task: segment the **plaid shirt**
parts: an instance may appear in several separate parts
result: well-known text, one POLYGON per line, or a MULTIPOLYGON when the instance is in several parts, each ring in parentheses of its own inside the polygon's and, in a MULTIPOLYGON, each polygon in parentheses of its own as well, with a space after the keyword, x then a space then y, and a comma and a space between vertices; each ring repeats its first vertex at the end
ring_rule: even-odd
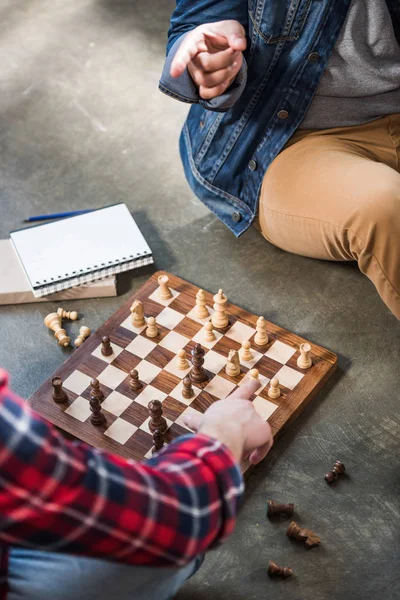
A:
POLYGON ((2 590, 0 596, 5 598, 6 579, 7 545, 17 545, 33 549, 70 553, 106 559, 136 565, 181 567, 213 545, 226 539, 233 530, 239 503, 244 487, 241 472, 232 455, 220 442, 201 434, 183 435, 146 463, 139 463, 95 449, 83 443, 69 443, 50 425, 30 409, 28 404, 8 391, 6 373, 0 370, 0 558, 2 590))

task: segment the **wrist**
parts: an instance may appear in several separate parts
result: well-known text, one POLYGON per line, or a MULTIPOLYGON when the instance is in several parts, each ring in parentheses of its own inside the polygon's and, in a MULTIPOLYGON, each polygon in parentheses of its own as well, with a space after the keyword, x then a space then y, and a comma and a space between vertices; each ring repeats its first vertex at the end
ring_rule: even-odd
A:
POLYGON ((228 426, 225 424, 220 425, 214 424, 205 424, 199 428, 198 432, 218 440, 226 446, 231 452, 235 458, 236 462, 240 463, 243 453, 244 446, 242 438, 241 427, 235 424, 228 426))

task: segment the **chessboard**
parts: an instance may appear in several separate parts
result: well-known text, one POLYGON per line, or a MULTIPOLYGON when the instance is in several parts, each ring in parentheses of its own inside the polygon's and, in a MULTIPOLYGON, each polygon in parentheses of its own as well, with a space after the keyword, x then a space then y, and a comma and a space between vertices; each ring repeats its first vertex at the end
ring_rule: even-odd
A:
POLYGON ((204 326, 213 314, 213 295, 206 291, 206 301, 209 317, 200 320, 196 315, 196 294, 199 288, 169 273, 157 272, 103 325, 84 342, 29 399, 34 410, 61 429, 93 446, 136 460, 142 460, 152 456, 153 438, 149 428, 149 401, 160 400, 168 428, 164 436, 165 444, 188 431, 183 422, 187 413, 203 413, 214 402, 230 394, 249 378, 250 371, 257 368, 261 385, 251 400, 257 412, 270 423, 275 439, 294 421, 334 372, 338 360, 335 354, 267 321, 268 343, 261 348, 254 342, 258 316, 228 302, 226 306, 229 323, 223 330, 214 330, 215 340, 208 342, 204 340, 204 326), (184 348, 188 358, 196 343, 200 343, 205 352, 204 365, 208 378, 205 382, 193 385, 194 397, 186 399, 182 396, 183 380, 191 369, 182 370, 177 368, 177 353, 184 348), (134 328, 130 309, 134 300, 142 301, 146 318, 155 317, 159 334, 153 338, 146 337, 146 326, 134 328), (104 398, 100 404, 106 421, 100 426, 91 424, 90 393, 92 378, 98 379, 104 398), (250 342, 251 361, 241 360, 240 374, 233 377, 227 375, 225 368, 230 350, 241 350, 243 340, 250 342), (304 342, 311 345, 312 366, 306 369, 299 368, 297 360, 300 354, 299 348, 304 342), (52 377, 60 377, 68 399, 59 404, 53 401, 52 377), (167 300, 161 299, 158 280, 161 275, 167 275, 172 296, 167 300), (268 394, 269 381, 273 378, 279 379, 280 397, 272 400, 268 394), (143 387, 135 393, 130 385, 130 371, 136 369, 143 387), (112 352, 108 357, 101 353, 103 336, 110 337, 112 352))

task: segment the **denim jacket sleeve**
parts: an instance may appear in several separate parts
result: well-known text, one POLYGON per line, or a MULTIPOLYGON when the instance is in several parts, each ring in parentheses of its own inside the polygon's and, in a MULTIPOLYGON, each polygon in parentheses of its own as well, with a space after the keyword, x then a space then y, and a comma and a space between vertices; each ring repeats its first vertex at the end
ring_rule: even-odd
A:
POLYGON ((247 32, 248 28, 247 15, 247 3, 243 0, 225 0, 217 2, 216 0, 199 0, 195 3, 191 0, 177 0, 177 5, 171 19, 171 24, 168 34, 167 57, 159 84, 159 89, 168 95, 181 101, 189 103, 199 103, 207 109, 218 112, 224 112, 230 109, 239 98, 245 88, 247 77, 247 66, 244 57, 240 71, 232 84, 221 96, 208 100, 200 98, 198 91, 187 69, 179 78, 172 78, 170 74, 171 64, 185 34, 202 24, 231 19, 239 21, 247 32))

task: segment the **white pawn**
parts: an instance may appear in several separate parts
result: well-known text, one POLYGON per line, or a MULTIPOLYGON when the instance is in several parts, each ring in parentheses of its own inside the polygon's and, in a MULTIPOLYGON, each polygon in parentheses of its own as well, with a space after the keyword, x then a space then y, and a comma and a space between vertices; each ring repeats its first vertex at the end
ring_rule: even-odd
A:
POLYGON ((205 324, 204 329, 204 340, 207 342, 213 342, 216 338, 216 337, 213 330, 213 326, 211 321, 210 321, 205 324))
POLYGON ((219 329, 223 329, 228 326, 229 320, 225 308, 226 308, 227 298, 222 289, 220 289, 217 294, 213 296, 214 302, 214 307, 215 311, 212 316, 212 323, 215 328, 219 329))
POLYGON ((209 317, 209 312, 206 305, 206 297, 205 292, 203 289, 199 289, 197 293, 196 294, 196 300, 195 313, 198 319, 205 319, 209 317))
POLYGON ((260 316, 257 321, 256 328, 256 333, 254 339, 255 344, 259 346, 264 346, 268 344, 269 339, 267 333, 267 325, 265 320, 263 316, 260 316))
POLYGON ((241 371, 240 367, 240 363, 238 351, 234 350, 230 350, 229 353, 225 370, 226 370, 226 374, 231 377, 234 377, 239 375, 241 371))
POLYGON ((268 391, 268 396, 273 399, 279 398, 281 394, 279 386, 279 381, 277 378, 273 378, 272 380, 271 378, 270 385, 268 391))
POLYGON ((246 362, 252 360, 253 356, 250 349, 251 345, 249 341, 244 341, 243 340, 242 345, 240 352, 240 356, 242 360, 246 362))
POLYGON ((297 366, 302 369, 307 369, 311 367, 312 365, 312 360, 310 356, 311 348, 310 344, 306 343, 304 343, 300 345, 300 355, 297 360, 297 366))
POLYGON ((188 361, 186 357, 186 353, 184 349, 181 349, 177 354, 177 368, 180 370, 185 370, 189 368, 189 364, 188 361))
POLYGON ((172 293, 168 286, 169 280, 168 276, 166 275, 160 275, 158 278, 159 288, 158 293, 161 300, 168 300, 172 298, 172 293))
POLYGON ((57 314, 62 318, 64 318, 72 320, 77 320, 78 318, 78 313, 75 311, 67 311, 60 307, 59 309, 58 307, 57 314))
POLYGON ((249 376, 250 380, 258 380, 259 378, 259 371, 256 369, 252 369, 251 371, 250 369, 249 376))
POLYGON ((159 333, 157 328, 156 319, 153 317, 148 317, 147 319, 147 323, 146 336, 152 338, 157 337, 158 333, 159 333))
POLYGON ((86 339, 90 336, 91 332, 91 331, 88 327, 84 326, 82 326, 81 328, 80 326, 79 334, 76 339, 75 338, 74 344, 76 347, 80 347, 85 340, 86 339))

